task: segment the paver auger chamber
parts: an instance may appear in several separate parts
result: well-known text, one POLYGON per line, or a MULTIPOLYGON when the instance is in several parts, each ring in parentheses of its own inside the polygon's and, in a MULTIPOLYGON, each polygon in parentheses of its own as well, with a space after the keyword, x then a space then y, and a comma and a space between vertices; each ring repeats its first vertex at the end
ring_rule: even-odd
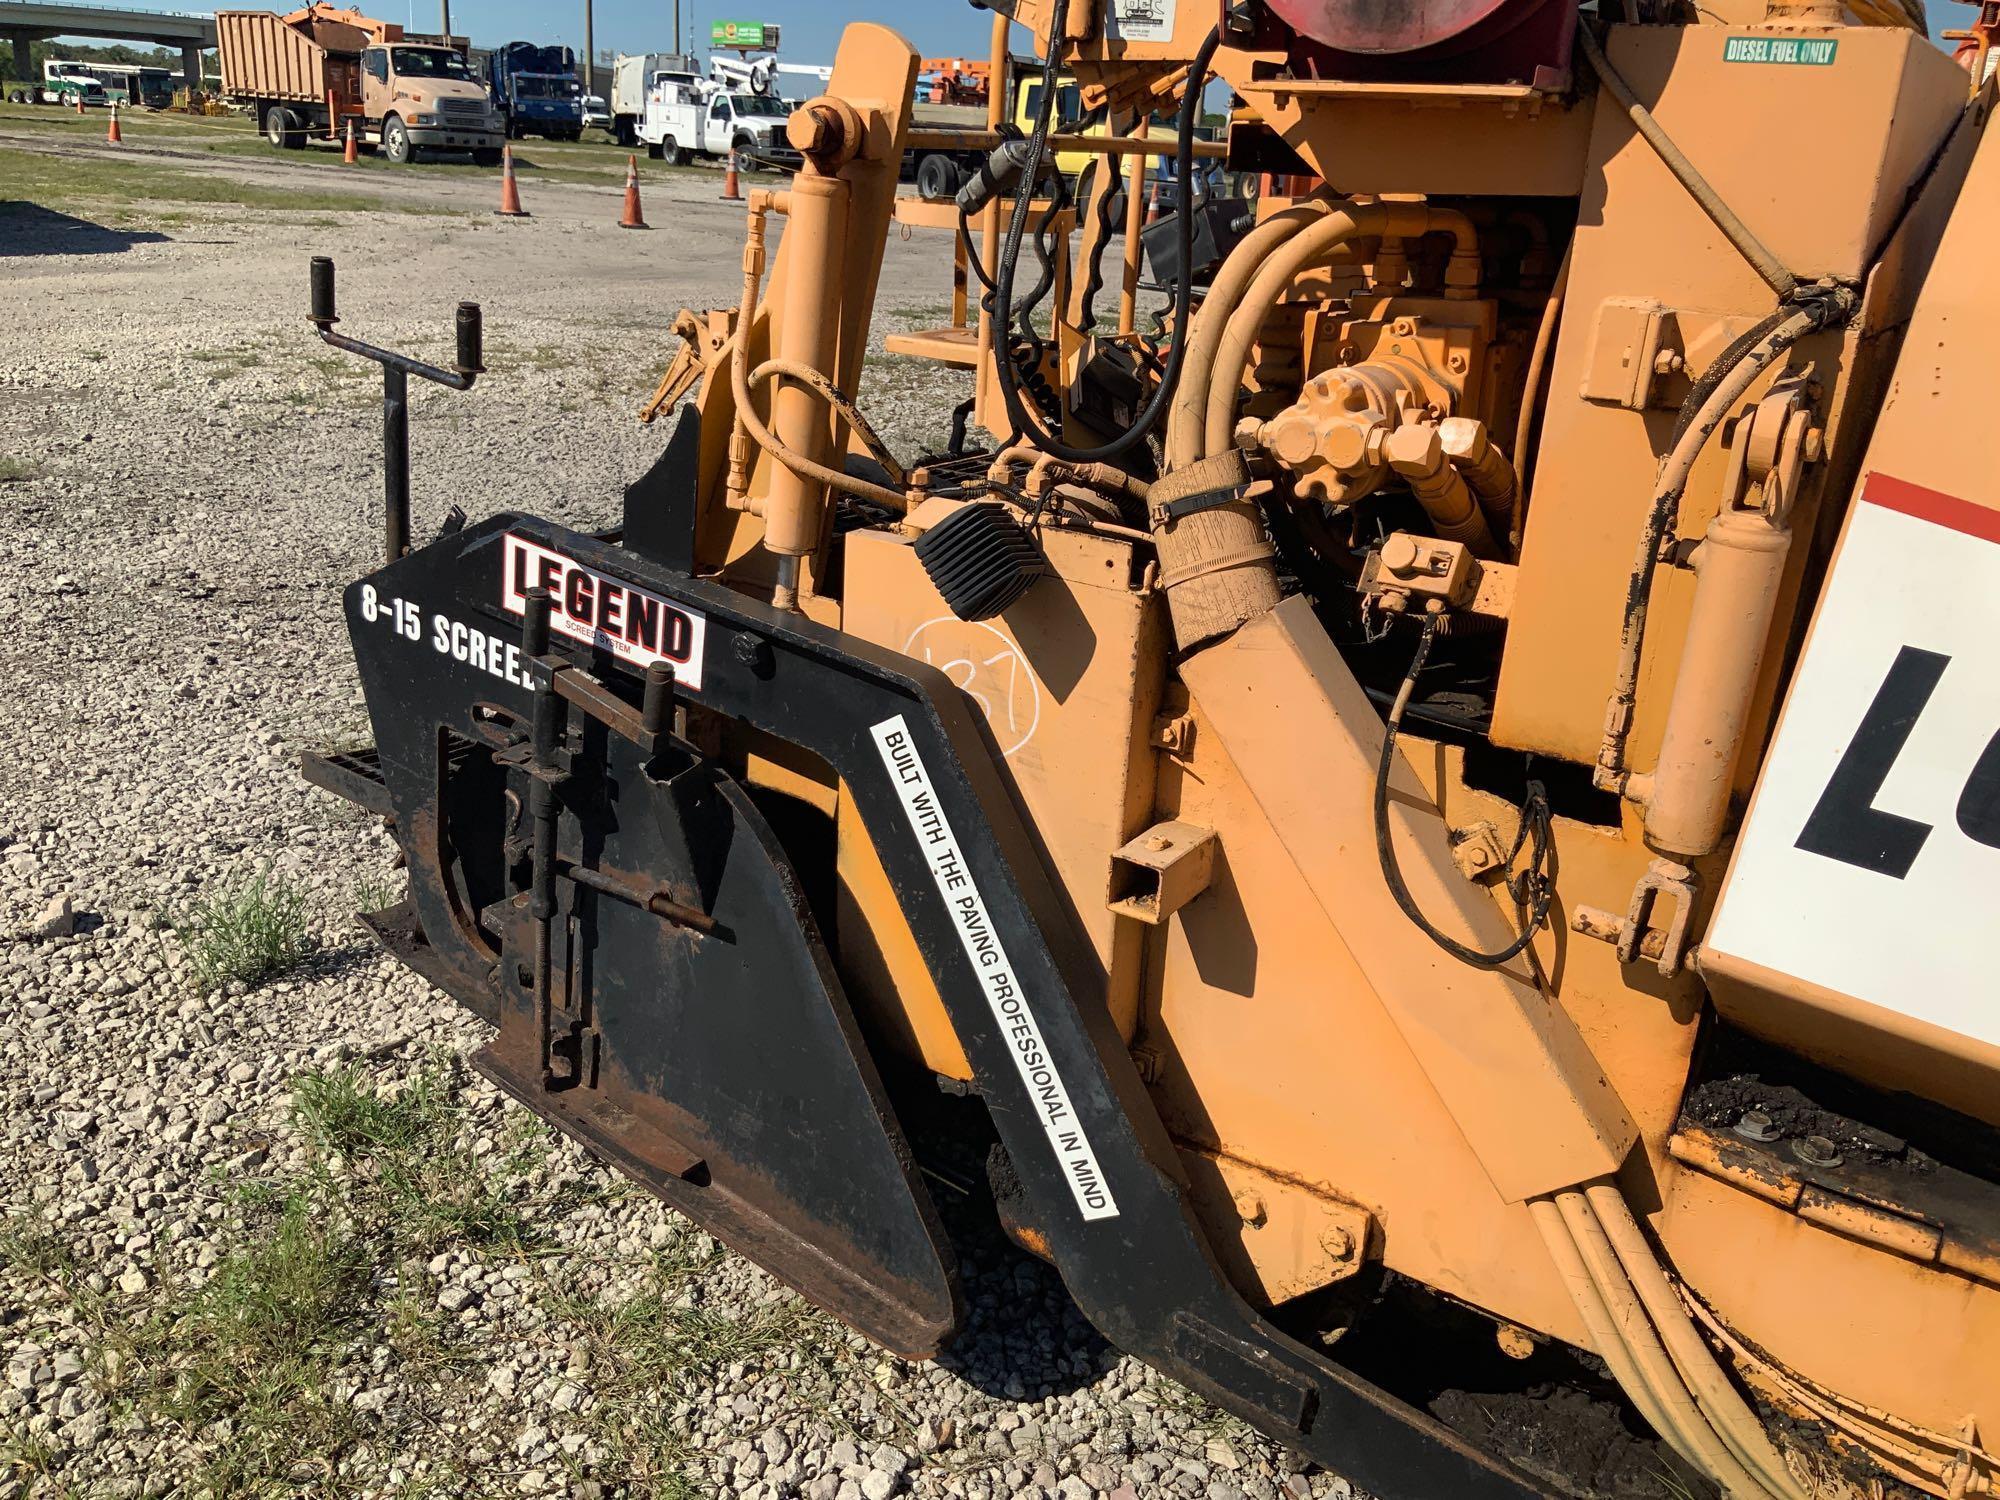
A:
POLYGON ((882 26, 849 27, 827 92, 791 115, 797 179, 750 197, 740 308, 689 314, 662 404, 694 394, 613 531, 587 534, 511 512, 445 528, 346 591, 375 747, 310 760, 308 774, 390 819, 408 863, 408 901, 368 918, 390 949, 498 1028, 478 1064, 519 1099, 882 1345, 916 1358, 947 1347, 963 1315, 929 1166, 968 1140, 1007 1233, 1050 1263, 1105 1336, 1383 1496, 1672 1493, 1765 1497, 1993 1494, 2000 1401, 2000 986, 1989 950, 2000 861, 2000 485, 1988 456, 2000 313, 1986 266, 2000 188, 1986 105, 1902 3, 1469 1, 1404 8, 1341 0, 1014 0, 1048 63, 1033 131, 918 133, 909 118, 917 53, 882 26), (973 395, 918 462, 899 461, 865 420, 871 316, 891 224, 905 150, 990 149, 950 216, 974 311, 954 329, 891 341, 972 370, 973 395), (1256 203, 1191 199, 1216 159, 1267 184, 1256 203), (1227 96, 1226 140, 1195 128, 1227 96), (1169 216, 1144 226, 1154 172, 1169 216))

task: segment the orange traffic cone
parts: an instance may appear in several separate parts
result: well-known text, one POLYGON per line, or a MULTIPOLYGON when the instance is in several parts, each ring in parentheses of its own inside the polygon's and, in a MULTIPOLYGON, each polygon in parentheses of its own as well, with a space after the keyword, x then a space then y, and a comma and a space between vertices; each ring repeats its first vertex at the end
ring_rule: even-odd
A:
POLYGON ((529 216, 522 206, 514 172, 511 145, 503 146, 503 172, 501 196, 501 205, 495 213, 500 216, 515 217, 525 217, 529 216))
POLYGON ((81 117, 87 113, 84 97, 80 90, 76 95, 76 111, 81 117))
POLYGON ((1161 203, 1162 197, 1162 187, 1159 178, 1155 177, 1151 185, 1145 223, 1149 227, 1159 221, 1162 215, 1161 203))
POLYGON ((347 122, 343 155, 343 163, 349 165, 357 164, 358 159, 358 148, 353 119, 350 117, 347 122))
POLYGON ((740 166, 737 152, 733 148, 728 156, 722 201, 742 201, 740 186, 740 166))
POLYGON ((114 101, 110 107, 110 113, 106 139, 109 144, 122 144, 122 134, 117 105, 114 101))
POLYGON ((622 214, 618 227, 625 229, 650 229, 643 219, 636 165, 636 155, 628 155, 628 174, 626 182, 622 214))

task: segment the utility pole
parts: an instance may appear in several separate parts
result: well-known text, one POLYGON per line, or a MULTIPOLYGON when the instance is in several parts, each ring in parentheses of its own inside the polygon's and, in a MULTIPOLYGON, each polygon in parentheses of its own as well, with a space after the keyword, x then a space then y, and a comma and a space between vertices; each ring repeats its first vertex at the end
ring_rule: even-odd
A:
POLYGON ((593 9, 592 0, 584 0, 584 19, 585 33, 584 64, 585 94, 592 94, 596 92, 594 84, 595 57, 594 44, 593 9))
POLYGON ((450 0, 441 0, 442 26, 443 34, 448 43, 452 35, 450 7, 450 0))
POLYGON ((681 6, 680 0, 674 0, 674 35, 675 39, 674 48, 676 54, 684 53, 681 6))

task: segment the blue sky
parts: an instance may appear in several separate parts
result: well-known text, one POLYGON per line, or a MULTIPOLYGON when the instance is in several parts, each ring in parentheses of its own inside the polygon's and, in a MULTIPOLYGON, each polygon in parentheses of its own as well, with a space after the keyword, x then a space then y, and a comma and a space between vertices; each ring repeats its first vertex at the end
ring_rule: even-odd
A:
MULTIPOLYGON (((681 0, 683 29, 704 49, 710 22, 719 19, 773 21, 783 26, 782 59, 799 63, 831 63, 842 28, 851 19, 875 20, 898 28, 925 56, 984 53, 989 38, 990 12, 976 10, 962 0, 681 0)), ((469 36, 475 45, 494 46, 513 40, 567 44, 582 51, 584 0, 550 4, 542 0, 451 0, 453 31, 469 36)), ((597 49, 635 52, 671 49, 673 42, 673 0, 594 0, 594 33, 597 49)), ((439 0, 346 0, 349 4, 390 21, 415 22, 419 30, 437 30, 440 17, 439 0)), ((189 11, 201 8, 184 0, 136 0, 136 9, 189 11)), ((292 8, 288 2, 271 6, 281 11, 292 8)), ((257 5, 258 0, 233 0, 239 4, 257 5)))
MULTIPOLYGON (((831 63, 842 27, 851 19, 871 19, 896 27, 926 56, 985 53, 991 14, 958 0, 681 0, 683 28, 698 48, 705 44, 709 23, 718 19, 776 21, 783 27, 782 57, 797 63, 831 63)), ((475 45, 491 46, 517 39, 582 46, 583 0, 551 5, 542 0, 452 0, 453 30, 470 36, 475 45)), ((670 49, 673 39, 673 0, 594 0, 596 48, 631 52, 670 49)), ((372 0, 348 0, 358 8, 379 10, 385 20, 415 21, 419 30, 438 28, 439 0, 372 0)), ((1970 10, 1941 0, 1930 3, 1933 32, 1963 23, 1970 10)), ((137 0, 138 9, 193 10, 185 0, 137 0)), ((1016 45, 1025 51, 1025 36, 1016 45)))

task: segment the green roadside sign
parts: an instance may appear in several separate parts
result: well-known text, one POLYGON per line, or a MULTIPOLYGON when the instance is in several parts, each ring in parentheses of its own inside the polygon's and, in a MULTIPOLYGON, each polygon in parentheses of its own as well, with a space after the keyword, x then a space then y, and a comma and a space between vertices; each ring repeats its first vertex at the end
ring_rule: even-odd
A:
POLYGON ((764 22, 716 20, 711 23, 711 45, 730 48, 761 49, 775 42, 776 27, 768 26, 764 22))

